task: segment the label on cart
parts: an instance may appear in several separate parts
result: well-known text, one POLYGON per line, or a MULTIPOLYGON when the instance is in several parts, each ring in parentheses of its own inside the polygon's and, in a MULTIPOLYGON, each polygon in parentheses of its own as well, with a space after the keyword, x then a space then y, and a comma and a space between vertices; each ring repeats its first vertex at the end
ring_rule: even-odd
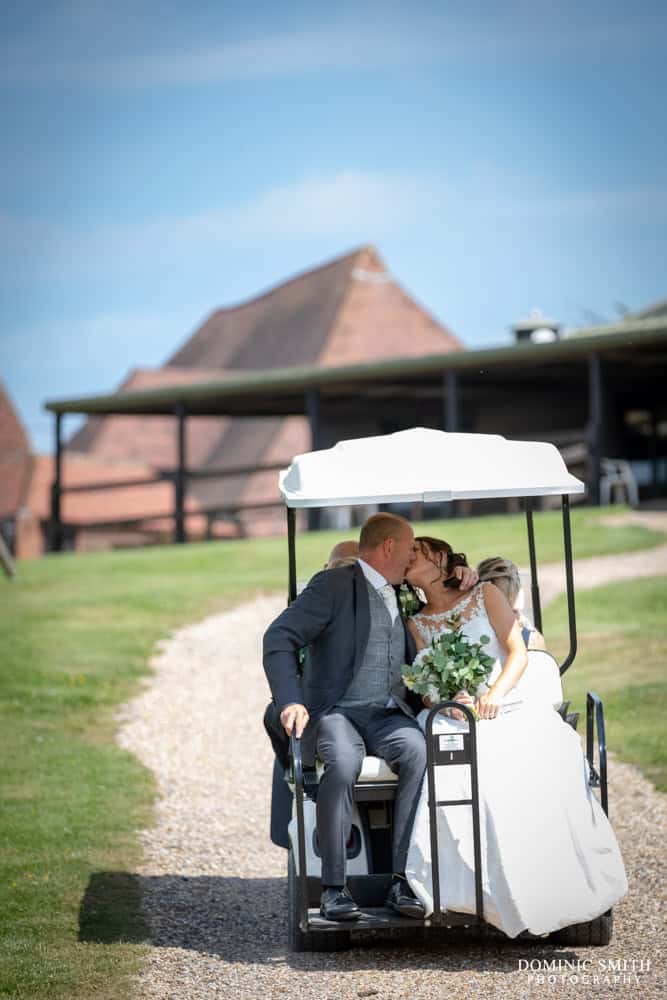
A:
POLYGON ((464 749, 464 740, 462 734, 439 734, 439 751, 460 751, 464 749))

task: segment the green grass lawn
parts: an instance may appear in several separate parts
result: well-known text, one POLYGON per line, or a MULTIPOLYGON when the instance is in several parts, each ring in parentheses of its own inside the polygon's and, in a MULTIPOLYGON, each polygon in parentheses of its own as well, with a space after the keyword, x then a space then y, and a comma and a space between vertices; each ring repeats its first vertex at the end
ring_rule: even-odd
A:
MULTIPOLYGON (((136 831, 149 823, 154 791, 151 776, 113 741, 113 711, 135 691, 154 643, 175 628, 265 591, 286 590, 286 540, 266 539, 84 555, 64 555, 21 564, 15 581, 0 580, 0 724, 2 728, 0 831, 0 996, 21 1000, 77 1000, 94 996, 114 1000, 130 996, 127 978, 140 964, 146 934, 138 912, 136 881, 131 877, 140 857, 136 831)), ((526 564, 524 517, 504 516, 417 526, 418 532, 444 535, 473 561, 490 554, 502 554, 526 564)), ((638 526, 608 527, 600 523, 604 512, 576 509, 572 515, 576 557, 651 547, 664 537, 638 526)), ((299 578, 303 579, 322 565, 333 542, 350 533, 327 532, 299 537, 299 578)), ((561 557, 560 514, 536 515, 539 560, 552 561, 561 557)), ((616 711, 608 694, 612 679, 594 672, 610 661, 609 651, 587 663, 584 649, 572 673, 585 686, 597 685, 611 712, 616 711)), ((610 744, 631 759, 643 742, 641 727, 628 728, 625 743, 618 734, 624 723, 612 721, 610 744)), ((583 645, 605 643, 597 625, 589 625, 586 601, 596 610, 596 600, 585 594, 579 601, 583 645)), ((631 669, 644 668, 646 658, 639 647, 650 639, 641 632, 626 644, 636 650, 631 669)), ((654 674, 641 673, 646 712, 652 711, 654 674)), ((608 620, 615 628, 625 615, 621 606, 608 620)), ((558 628, 558 610, 554 611, 554 631, 558 628)), ((645 614, 640 600, 635 614, 645 614)), ((625 692, 617 690, 618 706, 625 692)))
MULTIPOLYGON (((604 703, 608 747, 622 759, 637 764, 660 790, 667 792, 667 746, 665 720, 667 705, 667 577, 634 580, 580 592, 577 596, 578 654, 563 678, 565 697, 573 702, 572 707, 582 712, 579 731, 585 732, 585 703, 587 690, 597 691, 604 703)), ((546 609, 544 627, 549 646, 563 653, 568 646, 567 607, 563 597, 546 609)))

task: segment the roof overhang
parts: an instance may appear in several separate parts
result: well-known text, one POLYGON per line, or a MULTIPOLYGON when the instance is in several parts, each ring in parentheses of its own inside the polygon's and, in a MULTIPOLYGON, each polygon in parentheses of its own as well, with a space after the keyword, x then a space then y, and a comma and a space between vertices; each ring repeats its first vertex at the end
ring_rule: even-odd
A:
POLYGON ((521 343, 498 348, 489 348, 334 367, 311 366, 256 371, 198 383, 48 401, 44 408, 54 413, 100 415, 122 414, 173 415, 180 405, 193 415, 276 415, 305 412, 307 394, 316 389, 333 392, 345 385, 379 383, 393 379, 404 381, 451 372, 466 374, 514 372, 517 367, 533 366, 534 370, 565 362, 581 361, 592 354, 624 353, 631 357, 644 347, 667 344, 667 317, 660 317, 574 331, 565 339, 549 343, 521 343))

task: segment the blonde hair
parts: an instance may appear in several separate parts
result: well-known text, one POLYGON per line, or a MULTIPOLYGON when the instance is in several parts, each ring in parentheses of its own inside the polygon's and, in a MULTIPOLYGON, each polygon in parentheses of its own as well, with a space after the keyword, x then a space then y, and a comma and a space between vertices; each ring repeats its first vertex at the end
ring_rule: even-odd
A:
POLYGON ((511 560, 500 557, 489 557, 478 564, 477 571, 480 582, 490 582, 497 586, 506 597, 510 605, 514 607, 521 588, 521 580, 517 566, 511 560))

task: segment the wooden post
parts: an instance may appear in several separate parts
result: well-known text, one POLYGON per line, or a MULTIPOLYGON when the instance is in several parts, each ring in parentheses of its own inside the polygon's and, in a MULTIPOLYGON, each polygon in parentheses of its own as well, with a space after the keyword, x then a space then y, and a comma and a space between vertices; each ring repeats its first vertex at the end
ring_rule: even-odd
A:
MULTIPOLYGON (((443 407, 444 430, 455 434, 459 429, 459 380, 456 371, 449 370, 443 376, 443 390, 444 394, 443 407)), ((447 516, 455 519, 458 515, 457 503, 453 501, 444 505, 443 512, 447 516)))
POLYGON ((62 466, 62 414, 58 412, 55 416, 54 457, 54 477, 51 488, 51 516, 48 547, 50 552, 62 552, 63 542, 63 528, 61 518, 62 466))
POLYGON ((14 560, 2 534, 0 532, 0 563, 7 577, 11 579, 16 576, 16 569, 14 560))
POLYGON ((658 474, 659 452, 658 425, 658 419, 655 406, 651 411, 650 417, 651 425, 651 455, 650 459, 651 465, 651 478, 650 497, 659 497, 659 481, 658 474))
POLYGON ((600 506, 600 484, 602 451, 604 435, 604 414, 603 385, 601 363, 599 355, 593 354, 588 358, 589 390, 589 420, 587 430, 587 440, 589 461, 588 468, 588 485, 591 505, 600 506))
POLYGON ((185 444, 186 412, 184 404, 180 403, 175 406, 175 413, 177 420, 177 466, 174 481, 174 491, 175 509, 174 513, 175 529, 175 543, 182 544, 187 541, 185 526, 184 508, 186 479, 186 449, 185 444))
POLYGON ((444 429, 449 432, 458 432, 459 428, 459 384, 458 377, 455 371, 447 371, 443 377, 444 401, 444 429))
MULTIPOLYGON (((319 450, 321 447, 321 417, 320 394, 318 389, 312 389, 308 391, 306 399, 306 407, 311 433, 311 450, 319 450)), ((319 508, 310 508, 307 515, 308 519, 308 530, 313 531, 320 529, 321 519, 321 512, 319 508)))

